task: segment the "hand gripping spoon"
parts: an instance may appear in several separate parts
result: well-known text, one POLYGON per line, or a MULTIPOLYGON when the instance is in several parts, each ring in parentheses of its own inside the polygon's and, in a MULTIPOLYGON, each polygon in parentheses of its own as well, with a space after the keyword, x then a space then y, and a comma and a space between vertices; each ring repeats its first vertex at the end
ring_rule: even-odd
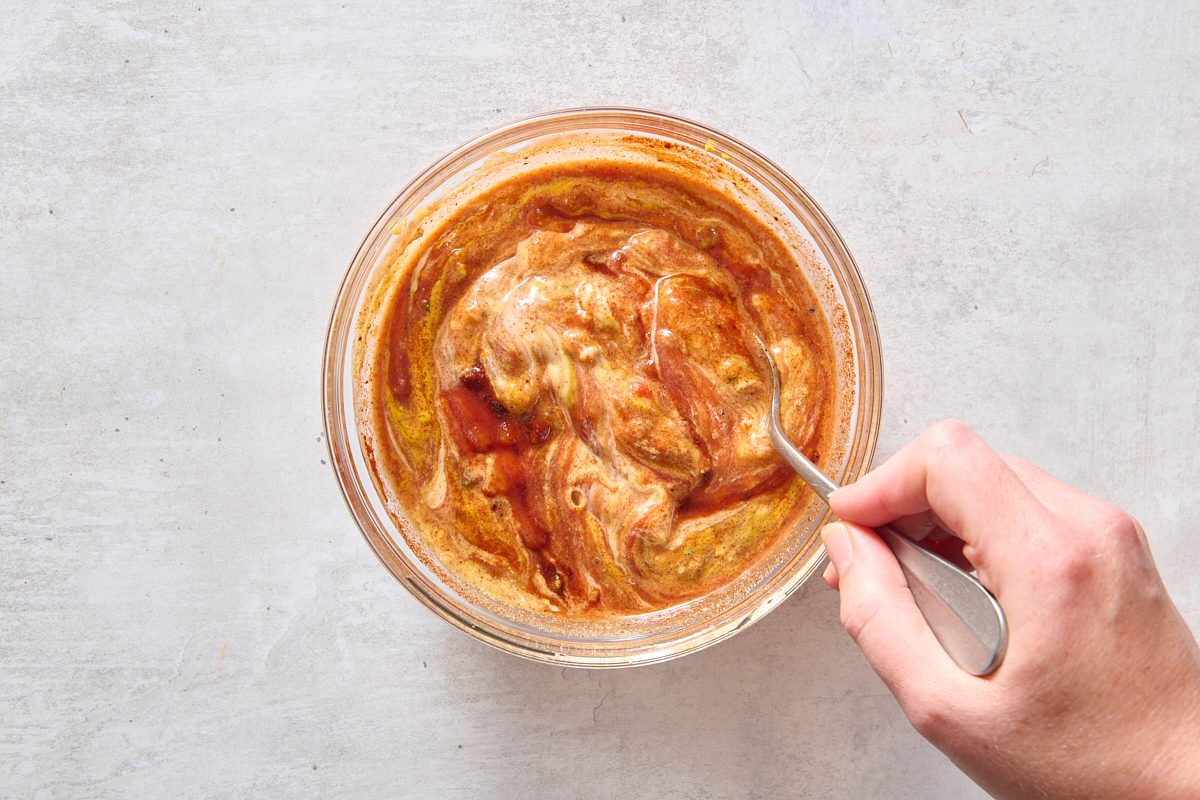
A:
MULTIPOLYGON (((956 664, 966 672, 979 676, 988 675, 1000 666, 1006 651, 1008 634, 1005 615, 995 597, 974 577, 948 561, 923 548, 888 525, 873 528, 892 551, 901 568, 917 605, 938 641, 956 664)), ((759 344, 770 367, 772 386, 769 432, 773 447, 826 503, 837 485, 831 480, 788 439, 782 425, 780 410, 781 384, 779 372, 771 353, 760 340, 759 344)))

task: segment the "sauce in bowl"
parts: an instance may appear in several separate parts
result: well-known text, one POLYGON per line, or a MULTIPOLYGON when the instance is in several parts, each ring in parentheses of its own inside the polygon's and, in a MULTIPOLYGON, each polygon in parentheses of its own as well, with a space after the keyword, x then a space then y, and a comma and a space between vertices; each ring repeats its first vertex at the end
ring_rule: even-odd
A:
POLYGON ((619 148, 596 149, 567 137, 517 155, 502 155, 396 229, 388 267, 375 280, 360 319, 355 354, 355 411, 372 478, 398 521, 401 514, 442 567, 504 605, 566 618, 616 617, 669 608, 725 586, 763 558, 811 501, 811 495, 773 452, 766 430, 769 380, 754 335, 769 345, 783 374, 783 418, 790 438, 819 463, 833 444, 837 391, 832 336, 816 294, 772 221, 748 210, 734 190, 695 165, 709 156, 630 136, 619 148))

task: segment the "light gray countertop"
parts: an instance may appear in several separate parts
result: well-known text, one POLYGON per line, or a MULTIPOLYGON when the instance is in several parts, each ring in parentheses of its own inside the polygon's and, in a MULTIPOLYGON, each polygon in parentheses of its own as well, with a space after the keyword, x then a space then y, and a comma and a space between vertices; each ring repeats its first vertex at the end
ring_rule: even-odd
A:
POLYGON ((1195 548, 1200 318, 1199 15, 1194 2, 1077 4, 778 3, 758 10, 694 3, 411 3, 386 10, 357 2, 13 3, 0 16, 0 797, 401 797, 962 798, 982 795, 915 732, 837 623, 836 596, 816 580, 754 628, 720 646, 668 665, 617 672, 565 671, 524 662, 472 641, 425 611, 379 565, 349 519, 326 460, 319 403, 320 353, 327 315, 346 264, 373 220, 412 175, 449 148, 499 123, 549 108, 608 102, 655 107, 705 121, 754 145, 795 175, 834 219, 860 264, 877 310, 887 376, 881 457, 942 416, 963 417, 993 442, 1131 510, 1144 524, 1168 585, 1193 629, 1200 624, 1200 576, 1195 548))

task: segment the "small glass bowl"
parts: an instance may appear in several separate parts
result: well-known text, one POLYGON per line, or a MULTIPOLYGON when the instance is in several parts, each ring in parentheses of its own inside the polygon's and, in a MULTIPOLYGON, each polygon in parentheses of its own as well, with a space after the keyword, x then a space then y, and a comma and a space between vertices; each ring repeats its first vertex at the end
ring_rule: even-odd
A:
POLYGON ((407 218, 478 170, 490 156, 544 145, 554 136, 585 134, 602 143, 633 137, 685 148, 707 161, 750 207, 771 215, 817 292, 833 334, 839 379, 837 449, 822 464, 840 484, 855 480, 869 465, 877 442, 882 399, 882 366, 875 316, 856 264, 833 224, 806 191, 768 159, 737 140, 701 124, 655 111, 617 107, 589 107, 549 112, 501 127, 454 150, 418 175, 387 208, 360 245, 340 287, 327 330, 323 369, 324 422, 331 462, 348 507, 369 545, 387 568, 417 599, 450 623, 489 645, 526 658, 567 666, 594 667, 632 666, 669 660, 716 643, 758 620, 824 565, 825 552, 817 533, 828 515, 818 502, 780 540, 773 553, 732 583, 703 598, 657 612, 606 623, 573 622, 513 613, 447 572, 404 521, 392 518, 371 477, 360 443, 354 404, 353 341, 369 286, 389 264, 389 246, 407 218))

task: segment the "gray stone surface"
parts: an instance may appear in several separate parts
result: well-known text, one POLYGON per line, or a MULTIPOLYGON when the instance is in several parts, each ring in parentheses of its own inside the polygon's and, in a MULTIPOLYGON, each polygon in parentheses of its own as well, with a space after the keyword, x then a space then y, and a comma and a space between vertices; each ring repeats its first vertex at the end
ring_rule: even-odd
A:
POLYGON ((872 290, 886 351, 885 455, 939 416, 962 416, 1002 448, 1041 461, 1063 478, 1128 507, 1144 522, 1170 588, 1192 626, 1200 623, 1195 543, 1200 319, 1197 6, 1193 3, 746 4, 436 2, 373 8, 359 2, 192 3, 8 3, 0 17, 0 797, 402 797, 965 798, 981 794, 915 733, 837 624, 835 594, 814 583, 745 635, 674 664, 623 672, 565 671, 522 662, 469 640, 419 607, 379 565, 351 524, 325 460, 318 391, 323 328, 343 268, 376 215, 413 174, 448 148, 492 126, 542 109, 589 103, 638 103, 702 119, 759 147, 805 183, 842 229, 872 290))

